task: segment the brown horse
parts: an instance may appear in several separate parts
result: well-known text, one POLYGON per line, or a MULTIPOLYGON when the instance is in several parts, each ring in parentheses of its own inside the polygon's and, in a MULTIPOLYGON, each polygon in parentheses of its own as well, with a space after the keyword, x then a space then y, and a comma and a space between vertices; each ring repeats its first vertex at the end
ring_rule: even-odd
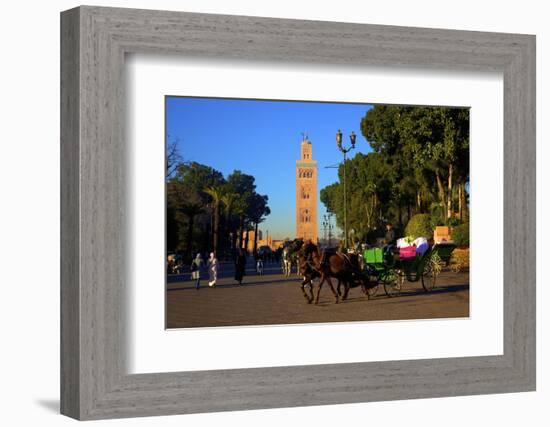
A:
MULTIPOLYGON (((321 289, 324 282, 327 281, 335 297, 337 304, 339 301, 340 285, 344 284, 344 293, 342 296, 343 301, 347 298, 350 288, 357 284, 361 285, 363 292, 367 294, 366 290, 369 286, 368 277, 361 273, 358 262, 357 257, 353 255, 348 255, 331 250, 326 250, 322 251, 314 244, 309 242, 302 247, 300 254, 300 259, 301 271, 304 278, 302 285, 302 289, 306 283, 310 283, 311 287, 313 278, 320 277, 317 294, 315 300, 315 304, 318 304, 321 289), (337 291, 333 286, 331 278, 335 278, 338 280, 337 291)), ((310 303, 313 298, 313 288, 311 291, 311 298, 310 303)))
POLYGON ((299 274, 304 278, 301 284, 301 288, 304 296, 308 302, 308 305, 312 303, 314 299, 313 286, 313 280, 321 277, 321 274, 312 263, 311 257, 304 252, 304 246, 298 253, 298 262, 299 274), (306 291, 306 286, 310 287, 309 288, 309 295, 306 291))

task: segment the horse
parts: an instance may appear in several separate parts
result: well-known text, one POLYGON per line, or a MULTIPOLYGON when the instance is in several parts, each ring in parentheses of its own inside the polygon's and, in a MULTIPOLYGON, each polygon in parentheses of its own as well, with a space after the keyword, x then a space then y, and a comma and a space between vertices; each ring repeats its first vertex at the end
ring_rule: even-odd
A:
POLYGON ((311 262, 311 258, 306 255, 303 249, 309 246, 305 245, 304 244, 298 253, 298 270, 303 279, 301 283, 301 290, 309 305, 313 302, 314 298, 314 291, 313 280, 321 277, 321 274, 315 267, 311 262), (306 286, 309 285, 309 295, 306 291, 306 286))
MULTIPOLYGON (((303 244, 303 239, 294 239, 293 241, 289 241, 284 243, 282 254, 282 263, 283 273, 286 277, 290 277, 292 270, 292 264, 298 261, 297 254, 303 244)), ((299 274, 299 267, 298 269, 298 276, 299 274)))
MULTIPOLYGON (((324 282, 327 281, 329 285, 337 303, 339 302, 340 288, 342 283, 344 286, 344 292, 342 296, 342 300, 346 300, 350 288, 359 285, 368 297, 367 288, 371 287, 369 281, 368 277, 361 272, 358 261, 358 257, 354 254, 344 254, 329 249, 322 251, 313 243, 309 242, 302 247, 300 252, 302 269, 304 280, 302 283, 302 290, 307 283, 312 284, 313 277, 320 277, 315 303, 318 304, 321 289, 324 282), (337 289, 334 288, 331 278, 336 278, 338 281, 337 289)), ((313 299, 313 289, 311 292, 311 299, 313 299)))

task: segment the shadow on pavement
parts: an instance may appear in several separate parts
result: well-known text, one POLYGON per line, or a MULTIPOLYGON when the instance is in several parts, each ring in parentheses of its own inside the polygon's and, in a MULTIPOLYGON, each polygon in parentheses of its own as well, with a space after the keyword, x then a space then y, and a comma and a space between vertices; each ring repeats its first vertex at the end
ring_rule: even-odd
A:
POLYGON ((408 291, 406 289, 399 294, 392 297, 388 297, 382 289, 379 293, 370 299, 381 299, 385 298, 395 300, 394 303, 399 303, 404 301, 397 301, 404 297, 423 295, 427 296, 437 294, 443 294, 464 291, 469 289, 469 284, 458 284, 454 285, 448 285, 442 288, 436 288, 431 291, 427 292, 422 289, 420 290, 412 290, 408 291))
MULTIPOLYGON (((213 288, 208 287, 208 280, 206 279, 201 280, 200 289, 219 289, 242 288, 248 287, 263 286, 268 285, 276 283, 283 283, 294 282, 298 285, 301 281, 301 279, 294 276, 294 277, 287 278, 285 277, 280 279, 274 280, 255 282, 246 282, 246 275, 245 280, 242 285, 236 283, 232 284, 218 284, 213 288)), ((167 289, 167 291, 188 290, 195 290, 195 283, 192 281, 186 281, 184 285, 176 287, 171 287, 167 289)), ((256 276, 254 277, 266 277, 264 276, 256 276)))

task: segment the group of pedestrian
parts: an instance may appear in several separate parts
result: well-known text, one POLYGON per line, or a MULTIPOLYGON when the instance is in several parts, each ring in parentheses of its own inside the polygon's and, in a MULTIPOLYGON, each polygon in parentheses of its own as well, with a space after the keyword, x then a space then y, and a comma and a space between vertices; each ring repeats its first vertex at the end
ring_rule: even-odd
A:
MULTIPOLYGON (((201 254, 202 253, 197 253, 191 264, 191 276, 195 283, 196 290, 200 289, 201 273, 206 267, 208 270, 208 277, 209 279, 208 286, 212 288, 216 288, 217 279, 218 277, 219 263, 217 258, 215 252, 211 252, 209 257, 205 264, 201 254)), ((239 248, 235 261, 235 279, 240 286, 245 275, 246 265, 246 256, 243 250, 239 248)))
POLYGON ((198 291, 200 285, 201 277, 201 273, 204 268, 208 268, 209 281, 208 283, 209 287, 214 287, 216 286, 218 271, 219 264, 214 252, 211 252, 209 258, 205 264, 201 254, 197 253, 196 257, 194 259, 191 264, 191 276, 194 281, 195 279, 195 286, 198 291))

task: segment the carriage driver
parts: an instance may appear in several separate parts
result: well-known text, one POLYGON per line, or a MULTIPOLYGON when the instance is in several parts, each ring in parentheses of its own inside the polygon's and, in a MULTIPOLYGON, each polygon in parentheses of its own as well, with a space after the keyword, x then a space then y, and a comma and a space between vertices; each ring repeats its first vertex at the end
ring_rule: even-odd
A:
POLYGON ((393 228, 391 223, 387 223, 386 226, 386 231, 384 241, 385 239, 385 245, 383 249, 385 254, 386 253, 390 252, 394 249, 396 239, 395 238, 395 231, 393 228))

